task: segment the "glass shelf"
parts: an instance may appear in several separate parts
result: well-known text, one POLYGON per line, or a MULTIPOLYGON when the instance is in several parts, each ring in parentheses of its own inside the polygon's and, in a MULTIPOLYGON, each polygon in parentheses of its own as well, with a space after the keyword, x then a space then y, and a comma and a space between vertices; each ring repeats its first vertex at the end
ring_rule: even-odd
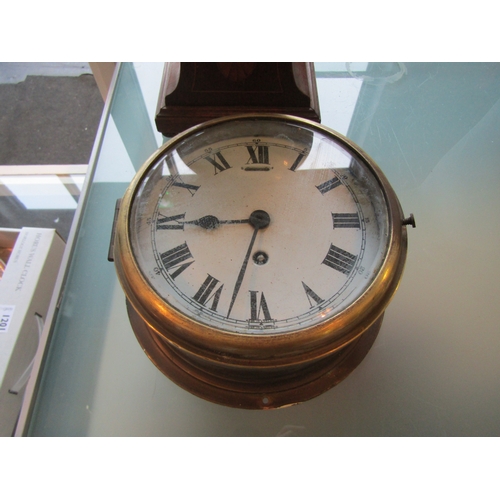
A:
POLYGON ((321 63, 316 66, 322 123, 350 137, 375 159, 393 186, 407 215, 414 212, 418 228, 409 230, 409 253, 400 287, 387 310, 379 336, 364 361, 346 380, 325 394, 303 404, 272 411, 251 411, 223 407, 200 399, 177 387, 158 371, 142 351, 129 325, 123 293, 107 255, 116 199, 122 196, 135 171, 164 140, 153 125, 163 66, 159 64, 126 64, 120 66, 103 118, 84 195, 69 245, 68 265, 38 378, 30 382, 32 398, 26 401, 18 433, 39 436, 261 436, 293 435, 310 436, 492 436, 500 434, 500 347, 498 298, 500 290, 500 196, 500 139, 500 64, 419 63, 369 64, 321 63))

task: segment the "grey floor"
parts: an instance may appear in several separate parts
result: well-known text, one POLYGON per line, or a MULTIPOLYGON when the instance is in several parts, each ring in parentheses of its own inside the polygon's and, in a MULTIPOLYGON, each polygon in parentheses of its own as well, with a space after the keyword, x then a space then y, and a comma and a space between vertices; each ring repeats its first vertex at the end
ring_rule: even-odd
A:
MULTIPOLYGON (((88 164, 104 104, 88 63, 0 63, 0 165, 65 165, 88 164)), ((56 228, 63 238, 67 239, 74 213, 74 209, 48 209, 38 210, 28 209, 0 179, 0 227, 16 228, 26 226, 56 228)), ((77 198, 73 190, 72 196, 77 198)))

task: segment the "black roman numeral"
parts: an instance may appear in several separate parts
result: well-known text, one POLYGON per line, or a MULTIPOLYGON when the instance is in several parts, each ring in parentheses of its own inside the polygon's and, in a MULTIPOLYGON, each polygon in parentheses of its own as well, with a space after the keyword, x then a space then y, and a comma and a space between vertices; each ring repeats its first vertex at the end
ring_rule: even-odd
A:
POLYGON ((193 196, 200 187, 200 186, 184 183, 180 177, 180 176, 176 175, 172 184, 174 186, 183 188, 188 190, 191 195, 193 196))
POLYGON ((332 213, 333 229, 340 228, 360 228, 360 221, 358 213, 332 213))
POLYGON ((275 322, 272 318, 265 298, 264 293, 261 293, 260 302, 258 306, 258 291, 249 291, 250 295, 250 322, 258 322, 262 321, 271 322, 275 322), (261 312, 263 316, 263 320, 260 320, 261 312))
POLYGON ((176 269, 170 276, 174 279, 193 263, 195 261, 184 262, 193 258, 189 249, 186 243, 184 243, 172 249, 161 254, 160 255, 163 264, 168 272, 171 269, 176 269))
POLYGON ((342 184, 341 183, 340 181, 337 177, 333 177, 333 178, 317 186, 316 186, 319 191, 324 195, 324 194, 337 187, 342 184))
POLYGON ((219 282, 220 281, 209 275, 203 283, 200 288, 194 296, 193 299, 202 305, 206 305, 208 301, 213 299, 211 308, 211 310, 216 312, 219 301, 221 293, 223 288, 223 283, 213 294, 212 292, 219 282))
POLYGON ((314 307, 313 301, 318 305, 323 301, 312 289, 303 282, 302 282, 305 292, 311 308, 314 307))
POLYGON ((349 275, 353 268, 355 264, 357 257, 358 256, 354 255, 331 244, 328 252, 325 258, 322 263, 344 274, 349 275))
POLYGON ((226 160, 220 152, 218 152, 212 157, 208 156, 204 158, 211 163, 214 167, 214 175, 217 175, 219 173, 231 168, 231 167, 227 162, 226 160), (216 160, 219 159, 220 163, 216 160))
POLYGON ((269 164, 269 150, 268 146, 260 145, 254 147, 250 146, 246 146, 249 153, 250 157, 246 164, 269 164))
POLYGON ((180 214, 172 216, 163 216, 159 215, 156 222, 156 230, 175 230, 184 229, 184 221, 180 221, 180 219, 184 219, 185 213, 184 214, 180 214), (167 223, 174 221, 174 224, 169 224, 167 223))
POLYGON ((304 153, 300 153, 292 165, 289 170, 293 171, 295 172, 305 155, 304 153))

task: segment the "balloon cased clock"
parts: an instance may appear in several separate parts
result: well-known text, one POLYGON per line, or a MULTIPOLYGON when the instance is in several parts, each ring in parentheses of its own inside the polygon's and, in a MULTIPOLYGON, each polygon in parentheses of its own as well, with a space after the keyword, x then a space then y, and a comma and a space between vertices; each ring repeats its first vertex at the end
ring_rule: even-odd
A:
POLYGON ((124 194, 116 226, 114 256, 118 276, 126 295, 129 317, 135 333, 145 352, 161 371, 180 386, 201 397, 220 404, 244 408, 276 408, 311 399, 337 384, 361 362, 377 336, 384 312, 400 281, 407 250, 406 225, 414 219, 405 219, 395 193, 376 164, 354 143, 324 126, 302 118, 273 114, 252 114, 213 120, 192 128, 174 137, 148 159, 124 194))

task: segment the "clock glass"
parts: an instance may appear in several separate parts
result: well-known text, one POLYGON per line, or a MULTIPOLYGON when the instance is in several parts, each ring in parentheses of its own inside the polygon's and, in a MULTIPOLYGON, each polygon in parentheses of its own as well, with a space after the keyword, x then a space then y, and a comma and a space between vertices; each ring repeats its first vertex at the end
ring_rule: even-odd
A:
POLYGON ((144 279, 157 296, 171 308, 203 325, 232 334, 259 336, 279 335, 296 332, 328 321, 355 304, 370 287, 383 265, 389 247, 391 222, 386 193, 378 172, 362 154, 341 136, 299 121, 265 116, 216 121, 209 126, 195 129, 171 142, 150 161, 136 186, 128 224, 132 252, 144 279))

